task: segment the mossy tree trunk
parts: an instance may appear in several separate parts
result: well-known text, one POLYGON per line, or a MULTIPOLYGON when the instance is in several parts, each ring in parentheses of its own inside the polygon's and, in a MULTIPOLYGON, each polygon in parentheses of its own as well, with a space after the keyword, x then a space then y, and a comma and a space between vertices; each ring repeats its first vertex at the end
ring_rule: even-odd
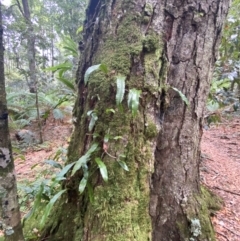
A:
POLYGON ((69 148, 69 163, 75 161, 87 151, 93 142, 103 146, 91 159, 88 166, 89 170, 95 170, 94 157, 101 157, 108 169, 109 177, 108 183, 104 183, 99 172, 93 172, 89 179, 95 198, 94 202, 90 202, 88 190, 81 196, 78 192, 78 186, 82 176, 81 172, 66 181, 65 186, 68 190, 68 194, 62 198, 43 234, 48 240, 91 241, 141 241, 215 240, 209 216, 208 207, 210 206, 209 195, 200 187, 199 172, 201 129, 203 114, 224 19, 227 13, 229 0, 188 1, 122 0, 111 0, 107 1, 91 0, 86 13, 87 17, 84 29, 84 45, 77 75, 79 93, 74 112, 76 119, 75 128, 69 148), (137 116, 133 116, 127 105, 127 93, 134 88, 142 91, 137 116), (118 75, 126 76, 126 91, 121 109, 116 107, 116 79, 118 75), (100 63, 107 64, 109 71, 108 75, 98 71, 90 75, 88 85, 84 84, 84 74, 88 67, 100 63), (124 171, 113 157, 121 154, 126 155, 125 161, 129 168, 129 172, 124 171), (90 119, 87 113, 93 109, 98 118, 92 131, 88 130, 90 119), (179 91, 186 96, 190 103, 188 107, 180 96, 179 91), (107 146, 103 143, 106 135, 110 136, 107 146), (117 136, 121 136, 121 139, 115 140, 117 136))
POLYGON ((10 138, 9 134, 8 123, 8 115, 6 97, 5 87, 4 70, 4 58, 3 35, 2 17, 1 6, 2 6, 0 2, 0 229, 4 231, 5 237, 5 241, 24 241, 23 234, 21 224, 21 218, 19 208, 17 192, 16 179, 16 175, 14 169, 14 164, 12 155, 10 138))

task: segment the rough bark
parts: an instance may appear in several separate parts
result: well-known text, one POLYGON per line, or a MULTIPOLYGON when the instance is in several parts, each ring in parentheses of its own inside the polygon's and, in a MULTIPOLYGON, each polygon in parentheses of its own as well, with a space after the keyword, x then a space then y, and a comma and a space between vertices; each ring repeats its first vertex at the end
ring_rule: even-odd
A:
MULTIPOLYGON (((86 152, 93 141, 102 144, 104 137, 108 132, 111 137, 122 136, 122 140, 116 141, 112 138, 108 144, 108 152, 115 157, 122 153, 126 155, 125 160, 130 169, 128 173, 123 171, 114 160, 101 149, 94 157, 102 156, 109 172, 109 182, 104 184, 99 173, 95 171, 89 182, 93 185, 95 201, 90 203, 87 190, 82 196, 78 194, 77 188, 82 176, 81 172, 73 178, 69 178, 65 185, 69 193, 61 200, 44 232, 44 236, 50 236, 49 240, 119 241, 134 240, 142 241, 151 240, 156 241, 211 240, 215 239, 209 216, 208 208, 212 205, 211 198, 205 190, 200 188, 199 171, 199 145, 201 138, 201 122, 219 42, 223 21, 227 13, 229 0, 203 1, 197 0, 193 1, 119 0, 102 1, 91 0, 86 13, 87 17, 84 29, 84 49, 81 55, 77 77, 79 93, 75 106, 76 123, 69 149, 69 162, 75 161, 86 152), (116 88, 116 75, 126 76, 126 93, 133 88, 142 90, 140 105, 137 116, 133 117, 127 106, 126 95, 121 109, 116 108, 115 100, 116 88), (98 72, 91 74, 88 85, 84 85, 84 73, 89 66, 105 62, 109 69, 108 75, 98 72), (87 114, 88 110, 94 110, 99 117, 92 132, 88 132, 89 118, 87 114), (190 103, 188 107, 181 98, 178 91, 182 92, 190 103), (116 113, 106 112, 107 109, 115 109, 116 113)), ((97 168, 93 159, 88 167, 93 170, 97 168)))
POLYGON ((176 91, 169 89, 165 96, 165 101, 167 97, 167 108, 162 101, 161 117, 162 129, 158 136, 155 154, 155 165, 152 183, 151 193, 150 212, 153 219, 153 240, 157 240, 161 235, 161 240, 184 240, 187 236, 195 239, 193 231, 187 227, 192 226, 193 220, 198 220, 202 230, 202 234, 199 239, 210 240, 210 229, 207 227, 209 222, 203 202, 198 202, 201 195, 199 175, 200 149, 199 145, 202 133, 202 122, 203 114, 214 64, 216 60, 217 50, 220 39, 220 35, 224 19, 228 10, 228 1, 167 1, 164 10, 164 15, 163 26, 165 34, 165 54, 168 62, 167 67, 166 84, 176 88, 186 95, 190 103, 189 108, 185 105, 176 91))
POLYGON ((12 155, 10 139, 8 125, 8 113, 7 108, 5 87, 4 72, 4 58, 3 35, 2 18, 1 7, 0 3, 0 227, 4 232, 6 241, 19 241, 24 240, 21 225, 21 218, 19 209, 17 192, 16 181, 16 177, 14 169, 14 164, 12 155))

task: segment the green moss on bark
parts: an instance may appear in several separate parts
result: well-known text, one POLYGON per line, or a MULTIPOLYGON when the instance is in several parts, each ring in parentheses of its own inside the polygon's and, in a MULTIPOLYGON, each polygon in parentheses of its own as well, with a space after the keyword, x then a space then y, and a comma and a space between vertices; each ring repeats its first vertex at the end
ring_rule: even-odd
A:
POLYGON ((209 215, 215 211, 220 209, 222 205, 222 202, 220 198, 211 192, 205 187, 201 185, 201 190, 199 195, 195 195, 193 199, 188 201, 183 207, 187 216, 187 220, 183 221, 182 217, 177 221, 177 225, 182 238, 191 238, 191 240, 209 240, 213 241, 216 240, 214 231, 212 227, 211 221, 209 215), (194 237, 194 229, 193 224, 196 220, 199 225, 199 229, 197 229, 194 237))
MULTIPOLYGON (((159 73, 161 67, 160 58, 162 51, 162 45, 156 34, 148 33, 147 38, 141 28, 141 15, 124 12, 120 19, 113 19, 112 25, 116 29, 111 29, 114 33, 106 34, 103 45, 94 54, 93 64, 103 63, 107 65, 110 73, 106 75, 99 71, 94 72, 90 76, 87 88, 88 95, 84 101, 84 110, 79 118, 80 108, 78 100, 75 106, 75 114, 78 118, 69 149, 69 162, 76 161, 86 146, 85 140, 99 143, 100 149, 105 135, 109 133, 111 137, 120 136, 124 138, 117 141, 110 137, 108 151, 112 156, 127 155, 124 160, 129 168, 129 173, 123 170, 115 159, 103 153, 102 149, 94 156, 101 157, 108 169, 109 181, 104 183, 98 171, 94 172, 89 181, 94 186, 94 203, 89 203, 87 191, 80 197, 76 196, 76 206, 72 203, 61 204, 61 208, 57 208, 60 213, 54 213, 46 226, 45 234, 50 236, 49 240, 62 240, 77 241, 81 240, 102 241, 145 241, 151 239, 151 219, 149 215, 149 206, 150 190, 149 183, 154 159, 152 143, 158 132, 149 113, 145 112, 145 106, 140 106, 138 116, 134 119, 127 106, 126 95, 122 104, 122 111, 118 109, 115 102, 116 88, 116 76, 120 74, 126 76, 126 89, 134 88, 141 88, 148 85, 147 81, 151 81, 145 97, 151 102, 155 101, 153 94, 158 91, 159 73), (99 117, 91 134, 88 130, 89 118, 86 113, 90 110, 94 110, 99 117), (133 72, 132 67, 135 61, 142 61, 145 76, 141 73, 133 72), (115 109, 115 114, 105 112, 111 108, 115 109), (70 234, 65 233, 69 226, 70 234), (93 140, 94 133, 98 137, 93 140), (114 21, 120 21, 116 26, 114 21), (81 211, 78 213, 78 204, 81 211), (67 216, 71 219, 68 223, 67 216), (144 59, 139 58, 144 55, 144 59), (74 232, 75 237, 71 237, 74 232), (149 87, 153 84, 154 88, 149 87)), ((89 167, 92 171, 96 166, 92 157, 89 167)), ((134 1, 126 1, 125 4, 133 5, 134 1)))
POLYGON ((129 172, 124 171, 116 162, 116 161, 108 157, 104 158, 104 159, 109 171, 109 182, 102 185, 97 186, 94 191, 95 199, 94 203, 90 205, 86 214, 85 227, 91 225, 92 229, 91 234, 94 238, 91 240, 118 241, 131 241, 133 240, 144 241, 148 240, 151 230, 151 221, 148 213, 149 195, 149 188, 148 184, 149 178, 149 153, 146 146, 144 148, 144 137, 138 134, 138 142, 133 138, 128 138, 126 147, 124 148, 120 145, 114 143, 110 143, 111 146, 109 151, 112 152, 116 149, 122 150, 126 155, 125 161, 129 168, 129 172), (139 149, 144 149, 145 151, 139 152, 139 149))

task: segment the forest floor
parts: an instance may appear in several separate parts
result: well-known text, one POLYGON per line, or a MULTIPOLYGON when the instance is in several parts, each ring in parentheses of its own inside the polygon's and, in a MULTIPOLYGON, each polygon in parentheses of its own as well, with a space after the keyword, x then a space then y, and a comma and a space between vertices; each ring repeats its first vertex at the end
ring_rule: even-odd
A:
MULTIPOLYGON (((202 183, 211 189, 215 193, 219 195, 224 200, 224 205, 220 211, 216 212, 212 219, 213 224, 215 228, 218 241, 240 241, 240 181, 240 117, 235 117, 230 119, 226 119, 220 124, 211 126, 208 130, 204 130, 201 147, 202 151, 201 172, 201 177, 202 183)), ((61 123, 54 123, 53 121, 49 121, 44 127, 44 144, 26 148, 24 155, 25 159, 20 159, 18 153, 15 162, 15 168, 17 173, 18 181, 19 182, 36 180, 42 171, 49 168, 48 164, 44 163, 44 160, 54 159, 53 158, 59 148, 66 149, 68 145, 69 138, 72 131, 72 126, 69 122, 69 120, 66 120, 61 123)))
POLYGON ((212 219, 215 229, 218 241, 240 241, 240 116, 223 120, 220 124, 213 126, 204 132, 201 145, 202 156, 201 169, 201 176, 202 182, 214 192, 220 196, 224 202, 224 205, 221 210, 216 213, 212 219))

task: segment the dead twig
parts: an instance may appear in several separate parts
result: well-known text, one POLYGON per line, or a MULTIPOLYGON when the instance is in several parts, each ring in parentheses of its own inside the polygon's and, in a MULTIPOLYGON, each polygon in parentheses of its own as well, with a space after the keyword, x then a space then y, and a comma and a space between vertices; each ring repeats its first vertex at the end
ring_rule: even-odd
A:
POLYGON ((222 236, 228 241, 230 241, 225 235, 217 231, 216 232, 216 233, 222 236))
POLYGON ((220 226, 226 229, 235 235, 240 237, 240 234, 235 233, 235 232, 228 228, 224 226, 220 226))
POLYGON ((220 188, 216 186, 213 187, 213 188, 227 192, 232 194, 240 196, 240 193, 237 193, 230 190, 225 190, 227 189, 220 188))

